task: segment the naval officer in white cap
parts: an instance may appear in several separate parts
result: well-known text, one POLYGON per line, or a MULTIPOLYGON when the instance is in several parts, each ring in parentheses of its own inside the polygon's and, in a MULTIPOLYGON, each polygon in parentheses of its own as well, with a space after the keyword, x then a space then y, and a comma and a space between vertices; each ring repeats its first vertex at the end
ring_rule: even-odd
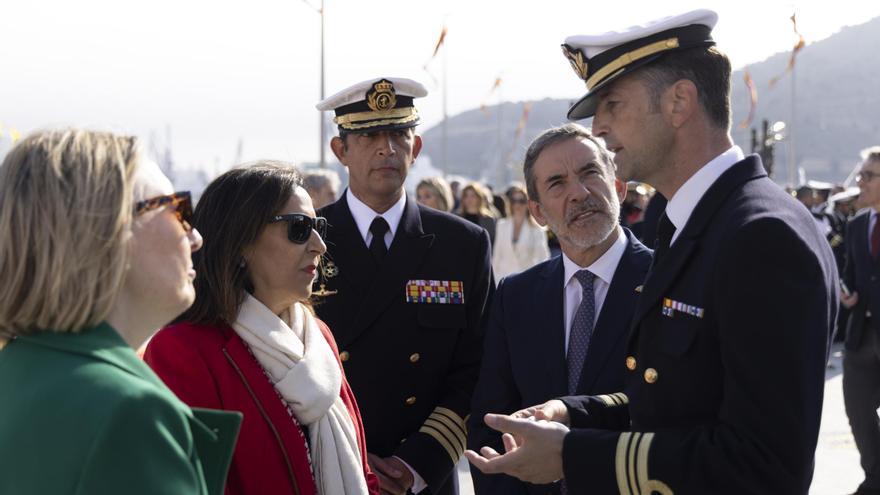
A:
POLYGON ((455 489, 452 472, 466 445, 466 420, 482 354, 483 314, 495 284, 492 278, 489 236, 483 229, 453 215, 422 206, 404 193, 404 179, 421 149, 421 138, 414 132, 420 118, 413 99, 427 95, 420 83, 404 78, 381 77, 356 84, 320 102, 318 110, 333 110, 340 135, 331 140, 332 151, 349 172, 349 187, 338 201, 317 212, 328 219, 327 252, 318 280, 316 312, 333 330, 349 383, 357 397, 365 429, 369 462, 386 493, 453 494, 455 489))
POLYGON ((825 366, 837 308, 837 270, 828 244, 815 228, 810 213, 768 178, 757 154, 746 157, 730 138, 730 61, 715 46, 710 33, 718 18, 714 11, 700 10, 621 31, 566 39, 562 49, 589 92, 568 111, 571 119, 593 118, 592 129, 614 151, 620 179, 650 183, 669 200, 658 230, 655 260, 645 282, 634 315, 625 362, 619 363, 627 378, 623 392, 612 395, 562 398, 509 416, 487 416, 486 423, 509 434, 504 455, 484 448, 480 453, 468 451, 469 460, 486 472, 506 472, 527 481, 545 482, 564 477, 567 493, 676 494, 806 494, 810 485, 821 414, 825 366))

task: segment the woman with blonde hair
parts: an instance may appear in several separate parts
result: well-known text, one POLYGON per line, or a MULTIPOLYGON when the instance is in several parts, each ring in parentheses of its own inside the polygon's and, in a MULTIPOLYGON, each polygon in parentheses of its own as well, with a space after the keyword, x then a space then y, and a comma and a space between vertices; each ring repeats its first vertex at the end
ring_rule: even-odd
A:
POLYGON ((378 480, 368 467, 363 429, 358 407, 344 374, 331 330, 312 314, 309 301, 322 254, 327 250, 321 236, 326 227, 326 220, 317 216, 297 170, 286 163, 266 161, 230 170, 213 181, 202 195, 192 221, 204 235, 204 248, 194 256, 197 270, 195 304, 174 323, 161 330, 149 343, 144 358, 182 400, 193 406, 228 409, 243 412, 242 430, 228 476, 227 495, 278 495, 295 493, 301 495, 378 495, 378 480))
POLYGON ((545 229, 536 222, 529 212, 527 192, 521 184, 512 184, 505 193, 509 210, 507 218, 498 219, 496 241, 493 250, 493 271, 497 281, 508 275, 522 271, 548 259, 550 255, 545 229))
POLYGON ((429 177, 421 180, 418 184, 416 188, 417 201, 424 205, 441 211, 450 212, 452 209, 454 201, 452 191, 446 180, 438 176, 436 177, 429 177))
POLYGON ((186 309, 194 301, 192 254, 203 240, 190 224, 191 202, 189 192, 175 192, 156 164, 141 159, 134 138, 72 129, 34 133, 10 150, 0 169, 0 319, 4 345, 0 351, 0 396, 6 397, 0 415, 0 493, 17 494, 194 494, 220 494, 241 418, 238 414, 193 410, 179 401, 133 351, 156 329, 186 309))
POLYGON ((497 216, 491 204, 491 195, 487 189, 481 184, 477 182, 472 182, 463 187, 461 194, 461 202, 458 215, 467 220, 484 228, 489 234, 491 242, 494 248, 496 230, 496 220, 497 216))

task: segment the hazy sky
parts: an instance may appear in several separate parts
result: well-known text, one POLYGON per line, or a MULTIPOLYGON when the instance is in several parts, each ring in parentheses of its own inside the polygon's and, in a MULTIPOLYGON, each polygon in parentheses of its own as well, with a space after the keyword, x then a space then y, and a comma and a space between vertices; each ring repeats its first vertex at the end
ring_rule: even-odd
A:
MULTIPOLYGON (((175 157, 182 166, 228 167, 235 157, 238 140, 243 139, 243 159, 274 158, 300 162, 318 159, 318 114, 313 105, 319 100, 319 17, 314 8, 321 0, 253 0, 246 2, 174 0, 130 1, 125 0, 29 1, 2 0, 0 10, 0 123, 25 132, 45 126, 71 125, 110 129, 162 140, 170 127, 175 157)), ((860 24, 880 14, 880 3, 860 0, 777 2, 771 0, 709 1, 538 1, 454 0, 445 2, 417 0, 326 0, 326 91, 328 95, 354 82, 384 75, 410 75, 424 81, 431 94, 419 102, 425 128, 442 119, 441 89, 423 69, 443 25, 447 23, 448 105, 450 115, 476 107, 486 101, 581 97, 584 89, 558 48, 567 35, 599 33, 701 6, 715 9, 721 17, 714 33, 720 47, 729 54, 737 68, 789 49, 795 42, 788 17, 796 10, 800 30, 809 42, 823 39, 846 25, 860 24), (504 79, 500 91, 487 99, 487 94, 498 75, 504 79)), ((443 74, 443 53, 429 67, 439 80, 443 74)))

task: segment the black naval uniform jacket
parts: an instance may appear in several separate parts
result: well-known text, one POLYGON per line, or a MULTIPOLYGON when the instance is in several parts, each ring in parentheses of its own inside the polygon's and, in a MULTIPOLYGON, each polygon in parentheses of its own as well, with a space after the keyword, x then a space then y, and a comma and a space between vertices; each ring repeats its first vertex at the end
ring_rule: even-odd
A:
POLYGON ((318 280, 331 295, 323 297, 315 308, 319 317, 328 324, 335 337, 347 377, 356 396, 364 424, 368 452, 384 457, 398 455, 426 481, 431 494, 452 494, 454 486, 450 474, 466 446, 466 420, 480 365, 485 312, 494 283, 491 270, 490 241, 484 229, 452 215, 419 205, 409 196, 398 229, 381 266, 377 267, 354 221, 344 193, 341 199, 317 212, 328 220, 326 261, 333 277, 318 280), (407 302, 407 286, 415 281, 462 282, 464 304, 407 302))
POLYGON ((709 188, 671 248, 652 266, 636 308, 625 366, 628 376, 624 393, 562 399, 569 408, 573 428, 563 441, 564 474, 571 493, 672 494, 806 494, 811 481, 822 406, 825 368, 838 305, 836 264, 826 239, 820 234, 809 212, 768 178, 757 156, 752 155, 730 168, 709 188))

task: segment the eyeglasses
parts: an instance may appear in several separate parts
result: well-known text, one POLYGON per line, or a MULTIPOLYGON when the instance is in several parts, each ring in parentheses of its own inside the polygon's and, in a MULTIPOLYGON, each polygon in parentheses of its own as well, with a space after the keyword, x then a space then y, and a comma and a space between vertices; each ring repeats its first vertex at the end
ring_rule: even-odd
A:
POLYGON ((511 204, 519 204, 524 205, 528 204, 528 200, 525 198, 511 198, 510 201, 511 204))
POLYGON ((284 221, 288 222, 287 235, 289 240, 294 243, 303 244, 309 240, 313 229, 322 238, 326 235, 327 218, 319 217, 313 218, 304 214, 295 213, 275 216, 270 221, 270 223, 284 221))
POLYGON ((873 178, 880 177, 880 173, 873 172, 867 171, 862 171, 856 175, 856 182, 867 182, 873 179, 873 178))
POLYGON ((135 206, 135 216, 160 208, 167 205, 171 205, 174 209, 175 215, 186 231, 189 232, 192 230, 192 219, 193 211, 191 195, 189 191, 180 191, 169 195, 159 196, 138 202, 135 206))

